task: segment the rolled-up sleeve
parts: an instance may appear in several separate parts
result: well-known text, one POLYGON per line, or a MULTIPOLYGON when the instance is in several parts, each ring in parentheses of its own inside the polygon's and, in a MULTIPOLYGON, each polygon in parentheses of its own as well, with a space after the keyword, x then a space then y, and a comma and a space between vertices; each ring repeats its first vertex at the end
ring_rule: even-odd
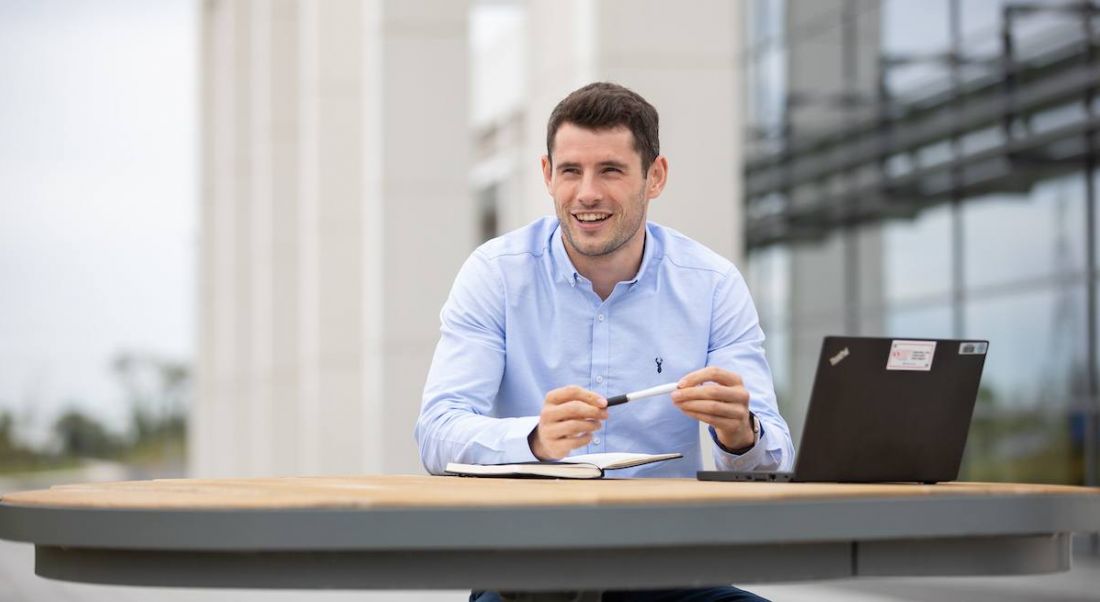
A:
POLYGON ((764 351, 764 334, 759 325, 758 315, 743 277, 735 268, 731 267, 716 288, 713 304, 711 335, 707 362, 707 366, 717 366, 738 373, 750 395, 749 409, 756 415, 761 427, 761 437, 755 446, 741 455, 730 454, 719 447, 714 431, 710 428, 713 453, 717 467, 722 470, 752 471, 757 470, 792 470, 794 458, 794 449, 788 426, 778 410, 771 373, 764 351))
POLYGON ((441 313, 441 332, 424 389, 421 408, 415 429, 421 460, 428 472, 439 475, 449 462, 492 463, 535 461, 526 439, 537 423, 538 417, 496 418, 493 413, 505 365, 505 296, 501 279, 487 259, 475 250, 461 268, 441 313))

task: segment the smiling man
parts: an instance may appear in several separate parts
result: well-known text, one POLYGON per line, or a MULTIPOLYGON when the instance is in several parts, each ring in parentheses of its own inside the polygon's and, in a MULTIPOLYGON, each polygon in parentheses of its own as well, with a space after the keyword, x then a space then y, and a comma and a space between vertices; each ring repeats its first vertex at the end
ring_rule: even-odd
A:
MULTIPOLYGON (((616 84, 594 83, 575 91, 559 103, 550 116, 542 173, 556 213, 482 245, 464 262, 441 314, 441 335, 425 387, 416 433, 424 466, 437 475, 451 462, 490 464, 559 459, 574 453, 623 452, 680 452, 685 458, 619 471, 616 476, 692 477, 703 466, 698 423, 707 424, 707 446, 720 470, 790 470, 794 452, 787 425, 778 412, 756 311, 742 276, 729 261, 678 232, 646 221, 649 203, 662 193, 669 175, 669 162, 659 151, 657 111, 637 93, 616 84), (606 397, 677 381, 674 393, 608 409, 606 397)), ((604 592, 603 600, 758 600, 753 595, 732 587, 701 591, 604 592)), ((483 601, 501 599, 490 591, 471 597, 483 601)))

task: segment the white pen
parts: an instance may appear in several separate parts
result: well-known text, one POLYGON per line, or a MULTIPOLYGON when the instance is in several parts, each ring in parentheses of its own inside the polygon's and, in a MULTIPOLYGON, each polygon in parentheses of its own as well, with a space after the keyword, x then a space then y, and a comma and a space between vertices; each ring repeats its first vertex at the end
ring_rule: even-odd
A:
POLYGON ((607 407, 623 404, 629 401, 671 393, 678 388, 678 383, 674 382, 620 395, 607 398, 607 407))

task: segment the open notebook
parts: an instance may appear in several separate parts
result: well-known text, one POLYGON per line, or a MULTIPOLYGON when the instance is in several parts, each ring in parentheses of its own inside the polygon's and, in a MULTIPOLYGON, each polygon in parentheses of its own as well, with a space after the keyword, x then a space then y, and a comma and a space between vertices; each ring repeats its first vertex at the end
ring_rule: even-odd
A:
POLYGON ((534 462, 484 465, 478 464, 448 463, 445 472, 452 475, 478 477, 545 478, 594 479, 603 478, 606 470, 628 468, 682 457, 681 453, 650 454, 636 453, 598 453, 572 456, 555 462, 534 462))

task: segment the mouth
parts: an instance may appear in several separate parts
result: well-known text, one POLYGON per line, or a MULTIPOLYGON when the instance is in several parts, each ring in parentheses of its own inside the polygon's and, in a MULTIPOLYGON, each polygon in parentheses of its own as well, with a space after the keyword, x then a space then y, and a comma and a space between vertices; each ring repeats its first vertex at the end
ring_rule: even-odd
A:
POLYGON ((598 228, 611 217, 611 213, 595 212, 575 212, 571 214, 575 222, 584 230, 593 230, 598 228))

